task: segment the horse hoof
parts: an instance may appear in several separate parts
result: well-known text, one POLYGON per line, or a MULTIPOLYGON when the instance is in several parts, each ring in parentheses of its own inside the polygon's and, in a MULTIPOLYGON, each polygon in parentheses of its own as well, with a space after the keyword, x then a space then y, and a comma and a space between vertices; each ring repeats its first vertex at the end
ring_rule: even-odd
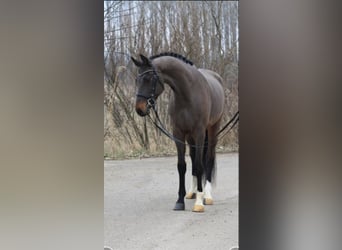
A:
POLYGON ((180 210, 185 210, 185 204, 183 203, 176 203, 174 209, 172 209, 177 211, 180 210))
POLYGON ((196 193, 193 193, 192 192, 188 193, 185 197, 187 199, 195 199, 196 197, 196 193))
POLYGON ((207 205, 213 205, 213 199, 209 198, 204 198, 204 204, 207 205))
POLYGON ((204 212, 204 206, 202 205, 194 205, 193 210, 191 211, 196 212, 204 212))

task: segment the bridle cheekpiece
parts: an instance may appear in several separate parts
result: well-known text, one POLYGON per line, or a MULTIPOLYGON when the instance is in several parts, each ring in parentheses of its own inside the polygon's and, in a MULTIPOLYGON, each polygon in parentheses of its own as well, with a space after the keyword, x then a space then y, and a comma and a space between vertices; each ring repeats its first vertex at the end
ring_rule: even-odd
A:
POLYGON ((152 87, 151 94, 148 96, 138 93, 136 95, 137 97, 141 97, 146 99, 147 101, 147 105, 148 109, 152 108, 155 109, 156 99, 156 91, 157 83, 159 83, 162 87, 164 90, 164 86, 154 68, 147 70, 137 76, 137 80, 138 79, 142 77, 148 73, 153 73, 152 81, 152 87))

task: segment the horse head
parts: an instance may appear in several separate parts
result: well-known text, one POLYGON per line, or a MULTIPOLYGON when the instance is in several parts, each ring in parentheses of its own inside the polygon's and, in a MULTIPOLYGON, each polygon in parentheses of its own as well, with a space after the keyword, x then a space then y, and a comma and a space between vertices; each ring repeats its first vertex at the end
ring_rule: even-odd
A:
POLYGON ((136 81, 137 85, 136 104, 135 103, 136 112, 141 116, 145 116, 149 113, 150 109, 155 107, 155 104, 158 97, 164 90, 164 86, 159 77, 152 63, 149 59, 142 55, 140 55, 141 61, 139 61, 131 56, 131 58, 135 65, 139 68, 137 77, 136 81))

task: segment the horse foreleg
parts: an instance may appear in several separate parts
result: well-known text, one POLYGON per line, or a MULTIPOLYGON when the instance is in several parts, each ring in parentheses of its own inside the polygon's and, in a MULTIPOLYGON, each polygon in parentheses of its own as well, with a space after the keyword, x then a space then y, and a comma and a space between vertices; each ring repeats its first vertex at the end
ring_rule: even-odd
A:
POLYGON ((177 166, 179 177, 179 183, 178 200, 177 200, 175 205, 174 210, 184 210, 185 208, 184 199, 185 193, 186 195, 185 186, 185 175, 186 171, 185 152, 185 144, 177 143, 176 144, 178 156, 178 161, 177 166))

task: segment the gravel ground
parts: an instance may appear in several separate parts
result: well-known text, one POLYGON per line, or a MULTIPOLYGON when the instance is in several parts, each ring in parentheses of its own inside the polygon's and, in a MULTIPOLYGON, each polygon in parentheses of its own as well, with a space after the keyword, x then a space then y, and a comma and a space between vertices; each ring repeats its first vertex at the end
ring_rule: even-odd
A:
MULTIPOLYGON (((139 249, 194 249, 198 250, 205 249, 226 250, 238 245, 238 153, 217 154, 217 180, 213 190, 214 205, 205 207, 205 213, 195 213, 191 211, 195 200, 185 200, 185 211, 172 211, 173 207, 177 198, 178 186, 177 157, 153 158, 104 162, 104 245, 110 247, 115 250, 120 249, 124 250, 139 249)), ((188 188, 191 177, 191 160, 187 157, 186 187, 188 188)))

